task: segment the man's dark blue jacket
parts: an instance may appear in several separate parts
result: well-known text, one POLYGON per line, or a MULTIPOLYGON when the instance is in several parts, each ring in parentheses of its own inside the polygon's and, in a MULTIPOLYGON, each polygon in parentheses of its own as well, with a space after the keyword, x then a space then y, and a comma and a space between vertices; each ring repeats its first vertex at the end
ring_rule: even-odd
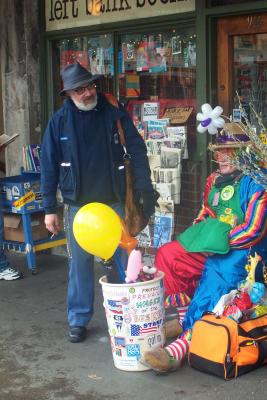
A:
POLYGON ((116 120, 121 119, 124 130, 127 150, 130 155, 134 173, 134 187, 136 191, 153 191, 150 175, 150 170, 146 153, 146 147, 143 141, 127 113, 122 106, 118 108, 112 106, 102 94, 98 93, 98 103, 92 111, 80 111, 70 99, 66 99, 63 105, 49 120, 42 145, 41 164, 41 190, 43 198, 43 203, 46 213, 55 213, 57 205, 56 195, 58 184, 65 203, 79 206, 96 201, 110 204, 115 201, 124 202, 125 192, 125 172, 123 166, 123 149, 120 143, 119 136, 116 126, 116 120))

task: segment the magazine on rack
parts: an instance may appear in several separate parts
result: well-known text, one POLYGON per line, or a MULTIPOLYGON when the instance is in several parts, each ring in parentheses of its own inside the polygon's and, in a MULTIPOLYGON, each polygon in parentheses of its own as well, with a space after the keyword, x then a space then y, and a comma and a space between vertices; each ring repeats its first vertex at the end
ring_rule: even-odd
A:
POLYGON ((169 120, 167 119, 156 119, 154 120, 148 120, 147 123, 147 128, 148 138, 155 139, 160 139, 165 137, 166 135, 166 128, 169 122, 169 120))
POLYGON ((139 247, 151 247, 152 243, 152 239, 150 233, 150 228, 148 224, 140 233, 137 237, 139 247))
POLYGON ((155 248, 162 246, 162 245, 171 241, 174 229, 174 206, 172 201, 164 201, 159 203, 160 207, 156 210, 155 214, 154 225, 154 238, 153 243, 155 248))
POLYGON ((171 148, 164 146, 162 146, 161 149, 161 167, 164 168, 177 168, 181 162, 182 154, 183 150, 181 149, 175 148, 171 148))
POLYGON ((11 136, 5 134, 1 134, 3 135, 0 135, 0 148, 2 149, 4 148, 16 139, 19 135, 20 134, 15 134, 11 136))
POLYGON ((166 135, 166 131, 165 126, 161 125, 154 125, 148 124, 147 128, 147 132, 148 138, 153 139, 163 139, 165 136, 166 135))
POLYGON ((175 204, 180 204, 181 190, 180 185, 180 181, 175 182, 177 183, 157 183, 155 184, 155 188, 160 194, 160 200, 163 200, 168 201, 172 199, 173 200, 175 204))
POLYGON ((159 200, 162 200, 169 201, 173 199, 175 187, 174 186, 172 183, 156 183, 155 182, 154 187, 157 192, 159 192, 160 196, 159 200))
POLYGON ((147 102, 143 103, 143 114, 142 112, 143 121, 156 120, 158 119, 159 109, 159 103, 157 102, 147 102))
POLYGON ((160 155, 148 155, 149 166, 151 171, 151 179, 156 182, 156 179, 154 179, 154 171, 157 171, 160 167, 160 155))
POLYGON ((161 153, 161 148, 163 144, 163 141, 160 139, 148 139, 150 140, 146 140, 147 152, 148 156, 153 155, 160 155, 161 153))
POLYGON ((186 136, 187 132, 187 126, 168 126, 166 129, 168 137, 173 139, 182 137, 186 136))
MULTIPOLYGON (((184 159, 188 159, 187 139, 187 135, 185 134, 176 134, 175 136, 171 136, 164 140, 164 146, 171 148, 175 148, 182 149, 182 158, 184 159)), ((168 134, 167 132, 167 136, 169 136, 168 134)), ((168 129, 168 128, 169 127, 165 128, 168 129)))

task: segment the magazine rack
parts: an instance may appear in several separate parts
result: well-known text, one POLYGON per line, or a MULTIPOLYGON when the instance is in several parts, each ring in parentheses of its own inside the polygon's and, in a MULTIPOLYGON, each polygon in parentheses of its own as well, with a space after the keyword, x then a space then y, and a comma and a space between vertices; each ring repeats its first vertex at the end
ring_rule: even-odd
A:
POLYGON ((36 258, 35 252, 67 244, 63 231, 57 236, 49 236, 49 232, 42 227, 44 215, 44 211, 40 191, 40 173, 34 172, 29 173, 22 170, 21 175, 7 177, 0 179, 0 190, 2 193, 2 200, 1 209, 5 216, 10 222, 13 216, 13 225, 9 223, 9 228, 5 227, 5 237, 3 243, 4 249, 26 254, 27 265, 32 274, 37 273, 36 258), (22 225, 20 237, 12 235, 12 229, 18 229, 20 221, 22 225), (40 228, 37 232, 33 222, 38 214, 40 217, 40 228), (17 238, 19 240, 13 240, 13 237, 17 238))

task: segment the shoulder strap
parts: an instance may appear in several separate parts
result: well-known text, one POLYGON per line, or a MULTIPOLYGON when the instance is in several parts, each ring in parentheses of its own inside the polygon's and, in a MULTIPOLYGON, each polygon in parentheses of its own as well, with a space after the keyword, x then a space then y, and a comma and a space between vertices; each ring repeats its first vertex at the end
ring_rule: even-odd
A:
MULTIPOLYGON (((119 118, 116 122, 118 131, 119 133, 121 144, 121 145, 125 147, 126 145, 125 137, 122 125, 120 120, 119 118)), ((111 94, 105 94, 105 96, 108 102, 113 106, 117 108, 119 108, 119 104, 117 99, 111 94)))

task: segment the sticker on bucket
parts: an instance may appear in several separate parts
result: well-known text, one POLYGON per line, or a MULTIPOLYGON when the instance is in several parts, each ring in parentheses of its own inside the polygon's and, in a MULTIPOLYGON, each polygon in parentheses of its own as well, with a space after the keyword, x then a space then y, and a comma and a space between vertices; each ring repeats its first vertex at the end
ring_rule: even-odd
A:
POLYGON ((102 288, 104 300, 103 304, 105 309, 111 343, 111 347, 115 366, 120 369, 128 371, 143 371, 149 369, 143 365, 139 361, 143 353, 157 347, 163 346, 165 340, 163 331, 164 309, 164 300, 163 273, 159 272, 153 280, 144 282, 140 282, 129 284, 112 284, 106 282, 106 277, 101 277, 100 282, 102 288))

